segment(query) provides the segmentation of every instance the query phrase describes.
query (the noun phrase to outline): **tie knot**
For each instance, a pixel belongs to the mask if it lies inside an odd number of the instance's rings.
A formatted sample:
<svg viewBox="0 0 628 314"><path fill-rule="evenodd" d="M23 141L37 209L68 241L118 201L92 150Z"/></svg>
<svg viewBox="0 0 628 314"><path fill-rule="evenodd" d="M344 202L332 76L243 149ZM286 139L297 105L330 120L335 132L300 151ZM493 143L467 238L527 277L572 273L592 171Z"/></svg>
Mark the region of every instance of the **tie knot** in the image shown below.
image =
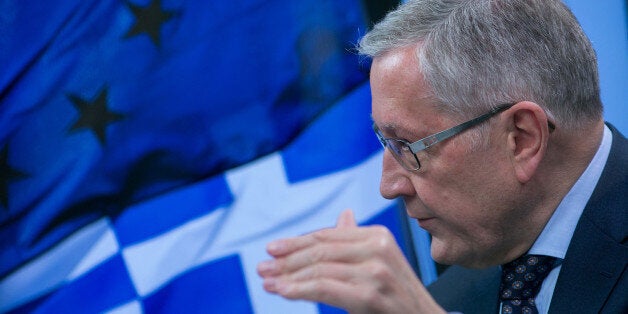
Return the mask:
<svg viewBox="0 0 628 314"><path fill-rule="evenodd" d="M534 299L538 293L541 284L555 265L556 259L555 257L540 255L524 255L509 263L502 265L502 278L500 288L500 300L503 302L502 313L513 313L513 307L515 312L530 313L536 313L536 308L534 304ZM516 311L517 307L520 311Z"/></svg>

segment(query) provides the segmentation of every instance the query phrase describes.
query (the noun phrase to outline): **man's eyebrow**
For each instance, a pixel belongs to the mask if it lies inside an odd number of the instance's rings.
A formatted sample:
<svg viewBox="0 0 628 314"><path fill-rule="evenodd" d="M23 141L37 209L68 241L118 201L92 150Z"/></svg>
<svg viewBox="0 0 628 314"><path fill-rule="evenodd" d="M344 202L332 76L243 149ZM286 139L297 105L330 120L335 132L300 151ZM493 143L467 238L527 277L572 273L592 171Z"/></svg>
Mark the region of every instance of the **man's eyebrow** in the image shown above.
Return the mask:
<svg viewBox="0 0 628 314"><path fill-rule="evenodd" d="M392 138L396 138L400 136L398 134L400 129L397 125L390 123L388 123L380 125L373 122L382 133L383 134L387 136Z"/></svg>
<svg viewBox="0 0 628 314"><path fill-rule="evenodd" d="M376 123L371 113L370 117L372 123L378 127L378 129L383 130L381 131L388 130L395 132L393 131L399 128L398 127L398 126L393 123L388 123L380 124Z"/></svg>
<svg viewBox="0 0 628 314"><path fill-rule="evenodd" d="M397 135L396 134L399 129L396 125L392 124L385 124L382 126L377 126L381 129L379 130L385 131L393 135Z"/></svg>

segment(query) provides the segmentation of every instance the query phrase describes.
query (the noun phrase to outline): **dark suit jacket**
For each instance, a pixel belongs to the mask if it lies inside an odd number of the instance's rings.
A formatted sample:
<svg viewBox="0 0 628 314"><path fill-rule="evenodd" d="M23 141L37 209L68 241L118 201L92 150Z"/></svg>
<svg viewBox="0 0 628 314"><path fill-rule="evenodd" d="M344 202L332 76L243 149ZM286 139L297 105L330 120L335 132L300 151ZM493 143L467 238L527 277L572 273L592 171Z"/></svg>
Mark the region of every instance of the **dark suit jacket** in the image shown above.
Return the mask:
<svg viewBox="0 0 628 314"><path fill-rule="evenodd" d="M549 308L549 313L628 313L628 275L626 271L628 260L628 140L612 126L608 125L613 133L613 139L610 154L599 181L579 220L565 256ZM427 288L439 303L448 311L459 311L466 314L479 313L498 313L498 291L501 273L498 266L482 270L472 270L456 266L452 266L440 276L438 280Z"/></svg>

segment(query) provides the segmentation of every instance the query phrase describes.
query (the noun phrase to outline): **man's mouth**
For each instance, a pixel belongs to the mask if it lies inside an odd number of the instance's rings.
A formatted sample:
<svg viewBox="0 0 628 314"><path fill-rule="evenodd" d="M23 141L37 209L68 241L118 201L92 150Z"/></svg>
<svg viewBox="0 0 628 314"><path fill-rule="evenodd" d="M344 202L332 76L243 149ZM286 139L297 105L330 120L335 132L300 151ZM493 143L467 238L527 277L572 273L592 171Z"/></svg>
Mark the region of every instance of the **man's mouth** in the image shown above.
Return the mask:
<svg viewBox="0 0 628 314"><path fill-rule="evenodd" d="M416 218L417 221L420 227L424 229L427 229L431 223L435 219L432 217L425 217L423 218Z"/></svg>

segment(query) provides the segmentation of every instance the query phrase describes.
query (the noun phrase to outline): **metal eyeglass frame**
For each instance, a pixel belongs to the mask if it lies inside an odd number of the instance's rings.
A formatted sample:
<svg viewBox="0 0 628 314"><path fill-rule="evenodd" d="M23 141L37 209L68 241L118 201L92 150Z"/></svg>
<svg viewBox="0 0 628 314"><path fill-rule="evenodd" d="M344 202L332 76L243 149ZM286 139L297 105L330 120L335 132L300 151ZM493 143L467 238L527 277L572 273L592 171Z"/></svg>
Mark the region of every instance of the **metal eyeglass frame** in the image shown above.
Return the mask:
<svg viewBox="0 0 628 314"><path fill-rule="evenodd" d="M506 110L513 106L515 103L505 103L494 108L489 112L470 120L450 128L428 136L411 143L402 139L384 137L384 136L374 122L373 127L374 131L383 147L386 148L388 147L394 157L406 170L413 171L419 170L421 166L420 162L416 154L421 151L426 149L438 143L454 136L468 129L485 121L496 114ZM407 149L411 152L416 162L416 167L411 167L412 161L405 160L401 151L396 151L394 144L390 143L393 141L403 144L402 149ZM550 130L554 130L555 126L550 122L548 122Z"/></svg>

